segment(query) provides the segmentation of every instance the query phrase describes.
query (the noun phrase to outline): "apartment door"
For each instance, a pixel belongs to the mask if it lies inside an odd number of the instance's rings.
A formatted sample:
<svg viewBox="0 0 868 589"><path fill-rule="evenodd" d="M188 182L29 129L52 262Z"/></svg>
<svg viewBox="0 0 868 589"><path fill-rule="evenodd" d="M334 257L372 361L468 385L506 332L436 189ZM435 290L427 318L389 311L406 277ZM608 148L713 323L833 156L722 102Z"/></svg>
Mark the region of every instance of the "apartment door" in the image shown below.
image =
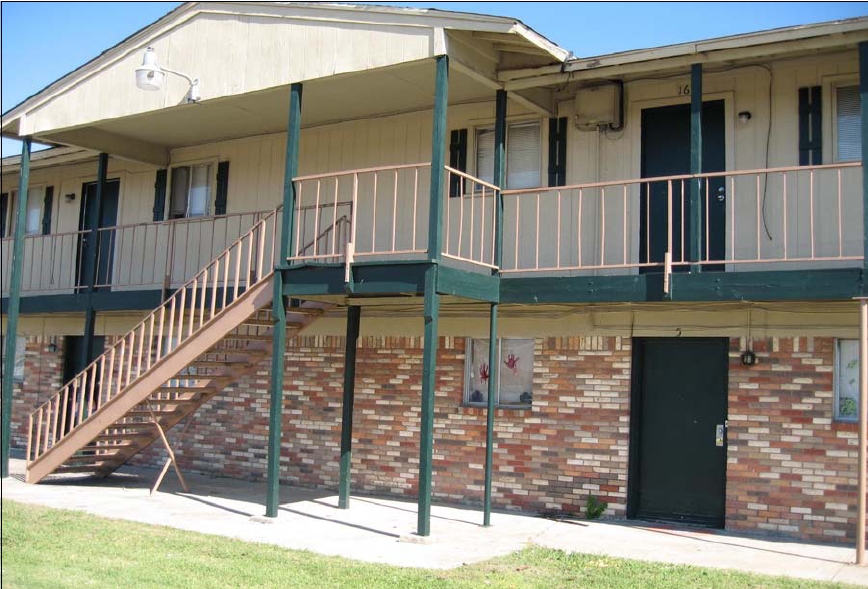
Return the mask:
<svg viewBox="0 0 868 589"><path fill-rule="evenodd" d="M725 515L726 424L728 363L728 340L719 338L640 338L635 341L633 395L631 413L630 496L628 500L628 516L640 519L673 521L723 527Z"/></svg>
<svg viewBox="0 0 868 589"><path fill-rule="evenodd" d="M112 234L107 232L100 232L98 236L83 235L79 239L77 258L77 286L85 286L89 284L91 269L86 265L82 263L82 256L87 246L89 239L97 239L98 257L98 263L96 271L95 284L100 285L107 285L111 283L113 262L114 239ZM100 209L97 214L99 228L114 227L117 223L120 180L108 180L106 184ZM84 229L85 221L96 206L96 194L97 182L83 184L82 191L81 208L79 220L79 231Z"/></svg>
<svg viewBox="0 0 868 589"><path fill-rule="evenodd" d="M640 260L662 263L668 244L668 226L672 226L672 261L689 260L688 254L682 257L682 250L689 250L690 233L682 229L686 225L682 221L690 218L689 183L672 182L672 213L668 216L668 182L662 181L642 186L640 206ZM643 109L641 119L641 177L648 178L688 174L690 170L690 104L681 104L671 106ZM702 183L701 192L702 221L701 236L702 258L722 259L725 252L726 210L725 179L720 177ZM725 113L723 100L703 102L702 121L702 172L725 171ZM723 264L706 264L702 270L723 270ZM710 213L706 224L706 206Z"/></svg>

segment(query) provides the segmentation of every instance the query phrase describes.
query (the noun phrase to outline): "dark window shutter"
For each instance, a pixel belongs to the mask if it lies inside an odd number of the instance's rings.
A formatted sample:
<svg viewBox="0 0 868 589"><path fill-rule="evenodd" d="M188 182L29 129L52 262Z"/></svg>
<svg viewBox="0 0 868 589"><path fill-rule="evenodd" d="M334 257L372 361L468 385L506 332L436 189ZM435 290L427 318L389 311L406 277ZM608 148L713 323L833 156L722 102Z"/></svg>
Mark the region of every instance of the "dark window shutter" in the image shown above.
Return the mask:
<svg viewBox="0 0 868 589"><path fill-rule="evenodd" d="M48 235L51 231L51 226L53 206L54 186L48 186L45 191L43 208L42 229L42 235Z"/></svg>
<svg viewBox="0 0 868 589"><path fill-rule="evenodd" d="M566 182L566 155L567 133L567 118L549 118L549 141L548 164L548 186L563 186Z"/></svg>
<svg viewBox="0 0 868 589"><path fill-rule="evenodd" d="M7 229L7 219L10 207L9 193L2 193L0 196L0 238L6 237Z"/></svg>
<svg viewBox="0 0 868 589"><path fill-rule="evenodd" d="M467 147L468 129L452 130L450 138L450 148L449 155L451 167L465 173L467 169ZM449 193L451 197L459 196L461 192L461 178L457 176L451 176Z"/></svg>
<svg viewBox="0 0 868 589"><path fill-rule="evenodd" d="M227 207L228 184L229 176L229 161L219 162L217 172L217 180L215 202L215 207L214 211L215 215L225 215Z"/></svg>
<svg viewBox="0 0 868 589"><path fill-rule="evenodd" d="M167 169L161 169L156 172L153 214L153 221L156 222L163 221L165 217L166 192L167 188Z"/></svg>
<svg viewBox="0 0 868 589"><path fill-rule="evenodd" d="M821 127L822 105L822 94L820 86L799 88L799 165L818 165L822 163L822 134Z"/></svg>

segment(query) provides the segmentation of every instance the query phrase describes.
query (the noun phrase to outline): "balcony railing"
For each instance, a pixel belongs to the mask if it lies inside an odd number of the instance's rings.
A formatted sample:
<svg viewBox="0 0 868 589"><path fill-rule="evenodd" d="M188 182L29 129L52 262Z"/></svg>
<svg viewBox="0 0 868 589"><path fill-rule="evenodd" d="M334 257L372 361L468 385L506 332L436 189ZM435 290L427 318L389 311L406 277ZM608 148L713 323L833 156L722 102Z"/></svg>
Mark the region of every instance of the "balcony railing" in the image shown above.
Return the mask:
<svg viewBox="0 0 868 589"><path fill-rule="evenodd" d="M692 264L710 265L714 269L800 269L854 265L862 260L862 179L861 162L831 165L795 167L685 175L582 184L561 187L503 191L504 224L502 272L594 273L608 274L652 268L683 267ZM699 256L690 257L691 227L698 221ZM698 186L700 211L690 213L690 184Z"/></svg>
<svg viewBox="0 0 868 589"><path fill-rule="evenodd" d="M155 289L177 286L185 282L225 248L246 233L270 211L257 211L217 216L182 219L153 223L130 224L101 228L95 232L97 241L97 266L95 284L96 288L118 290ZM27 236L24 241L24 264L21 290L25 295L75 293L82 283L82 255L86 241L92 237L90 230L55 234ZM12 238L4 238L0 244L0 262L2 266L2 294L8 294L10 285Z"/></svg>

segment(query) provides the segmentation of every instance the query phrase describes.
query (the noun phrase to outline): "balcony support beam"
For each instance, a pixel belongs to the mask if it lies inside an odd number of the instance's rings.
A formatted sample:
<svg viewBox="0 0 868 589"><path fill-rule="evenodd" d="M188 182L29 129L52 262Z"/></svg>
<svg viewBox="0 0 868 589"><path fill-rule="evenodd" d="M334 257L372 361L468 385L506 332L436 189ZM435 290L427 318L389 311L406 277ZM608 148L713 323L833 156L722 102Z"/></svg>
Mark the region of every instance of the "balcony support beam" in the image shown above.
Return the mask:
<svg viewBox="0 0 868 589"><path fill-rule="evenodd" d="M489 329L489 375L487 397L486 426L486 445L484 483L483 525L487 527L491 525L491 503L493 463L494 422L499 381L499 362L497 341L498 335L498 304L493 302L490 306ZM505 178L507 91L498 89L496 96L493 177L495 185L503 189ZM502 230L503 216L502 197L499 190L496 196L495 225L495 245L494 264L499 268L502 261ZM499 271L495 270L493 274L498 275Z"/></svg>
<svg viewBox="0 0 868 589"><path fill-rule="evenodd" d="M86 245L82 253L83 265L85 272L83 285L87 294L85 312L82 344L77 365L77 372L82 372L94 358L93 344L95 331L96 313L93 303L93 296L98 275L99 255L99 225L102 214L102 204L107 180L108 154L104 152L99 154L98 162L96 190L93 203L88 203L85 208L84 230L89 232L86 238Z"/></svg>
<svg viewBox="0 0 868 589"><path fill-rule="evenodd" d="M702 63L696 63L691 66L690 94L691 98L690 121L690 174L700 174L702 170L702 98L703 94L702 83ZM703 222L701 199L701 179L697 178L690 181L689 188L689 215L686 229L689 237L689 261L693 262L690 267L690 272L701 272L701 267L697 262L701 259L702 245L701 239Z"/></svg>
<svg viewBox="0 0 868 589"><path fill-rule="evenodd" d="M419 467L417 509L417 535L425 537L430 536L430 522L432 478L434 404L436 380L436 359L438 344L438 331L440 296L437 290L438 263L441 257L443 236L442 220L446 155L448 87L448 56L440 55L435 58L435 87L432 132L432 144L428 248L428 257L432 264L425 270L424 287L424 332L422 376Z"/></svg>
<svg viewBox="0 0 868 589"><path fill-rule="evenodd" d="M267 459L267 478L266 517L277 517L280 500L279 488L285 360L287 326L283 279L285 275L276 268L272 303L274 320L271 379L270 388L268 454ZM300 145L300 130L302 99L302 83L293 83L290 88L290 102L288 119L283 200L282 232L277 267L283 267L289 254L294 225L293 215L295 210L296 191L294 179L297 175Z"/></svg>
<svg viewBox="0 0 868 589"><path fill-rule="evenodd" d="M31 147L32 141L30 137L25 137L22 142L22 154L19 172L17 214L13 237L12 262L8 311L4 343L2 382L2 439L0 443L2 455L0 462L0 475L3 479L9 476L9 465L11 442L11 424L13 381L16 353L17 331L19 315L24 249L24 236L26 221Z"/></svg>
<svg viewBox="0 0 868 589"><path fill-rule="evenodd" d="M348 306L347 313L343 391L340 468L339 495L338 507L342 509L349 508L351 481L352 442L355 369L356 365L357 344L359 335L361 306Z"/></svg>

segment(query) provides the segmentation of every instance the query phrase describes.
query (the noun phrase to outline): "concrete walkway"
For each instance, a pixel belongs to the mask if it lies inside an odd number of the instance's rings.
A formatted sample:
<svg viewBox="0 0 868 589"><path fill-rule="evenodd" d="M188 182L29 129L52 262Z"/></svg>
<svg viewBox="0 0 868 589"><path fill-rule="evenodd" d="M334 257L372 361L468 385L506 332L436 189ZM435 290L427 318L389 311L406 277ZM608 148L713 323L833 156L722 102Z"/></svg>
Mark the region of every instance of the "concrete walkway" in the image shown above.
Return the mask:
<svg viewBox="0 0 868 589"><path fill-rule="evenodd" d="M853 548L760 539L719 532L640 523L589 522L582 520L553 520L507 513L493 513L491 528L482 528L482 510L435 505L432 509L432 537L426 542L415 541L416 507L414 502L368 497L352 497L350 510L338 510L336 494L283 487L279 517L272 521L262 518L266 485L223 478L189 475L191 494L181 492L173 473L168 474L161 491L150 497L149 488L157 474L154 470L128 467L103 480L72 476L52 477L38 485L23 484L24 462L13 458L10 465L13 476L2 481L2 497L25 503L83 511L100 516L172 527L372 562L431 568L450 568L507 554L532 544L577 552L679 564L685 564L848 583L868 586L868 568L855 567Z"/></svg>

